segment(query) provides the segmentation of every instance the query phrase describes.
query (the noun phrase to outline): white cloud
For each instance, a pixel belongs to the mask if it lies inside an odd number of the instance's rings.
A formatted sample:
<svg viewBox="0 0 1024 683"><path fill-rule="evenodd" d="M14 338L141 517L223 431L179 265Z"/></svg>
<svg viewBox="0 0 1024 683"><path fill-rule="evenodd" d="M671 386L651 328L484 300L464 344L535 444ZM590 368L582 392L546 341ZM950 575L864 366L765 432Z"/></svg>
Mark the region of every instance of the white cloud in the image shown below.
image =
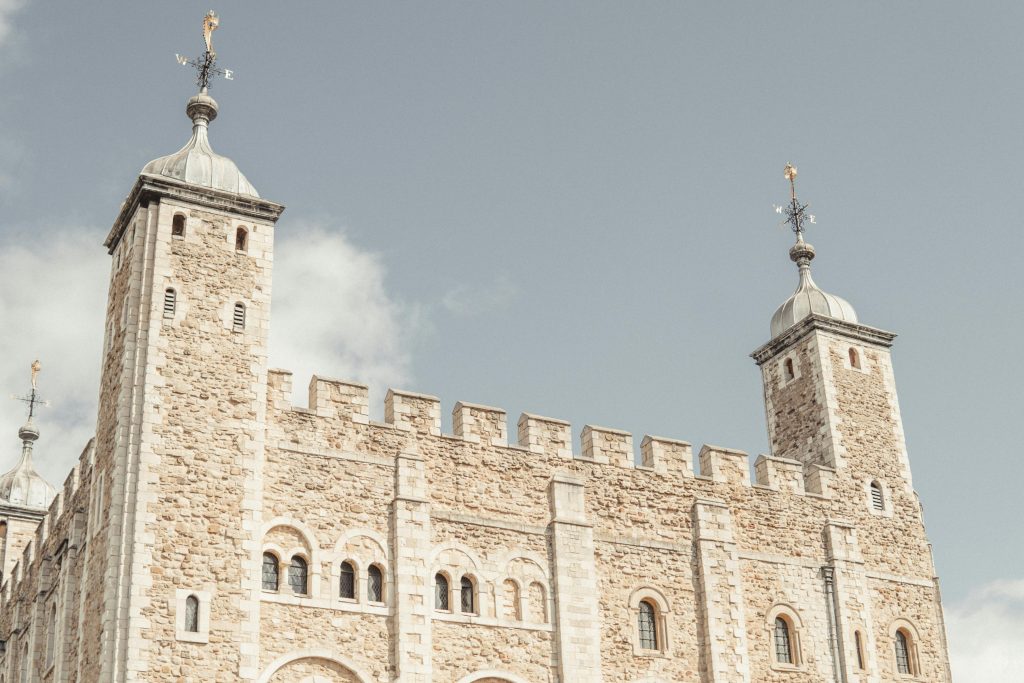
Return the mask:
<svg viewBox="0 0 1024 683"><path fill-rule="evenodd" d="M518 290L514 283L504 274L499 274L490 285L483 286L460 285L448 291L442 299L442 305L452 313L465 316L476 315L504 307L517 295Z"/></svg>
<svg viewBox="0 0 1024 683"><path fill-rule="evenodd" d="M55 487L61 484L87 441L94 434L106 297L110 262L101 244L105 230L92 227L72 230L23 232L0 239L0 398L0 473L13 466L20 450L16 429L26 420L22 405L6 398L7 394L25 394L29 388L29 366L37 357L44 366L39 380L40 393L52 402L35 420L42 434L34 456L37 468ZM384 287L385 270L378 257L356 249L341 235L317 228L287 224L276 249L271 335L271 364L295 371L296 403L305 404L305 387L312 373L371 383L382 407L384 386L408 382L410 361L405 344L416 325L416 309L395 303Z"/></svg>
<svg viewBox="0 0 1024 683"><path fill-rule="evenodd" d="M40 393L51 401L51 407L42 408L36 422L42 432L34 460L38 469L54 486L60 485L94 430L103 327L103 315L110 261L101 245L103 230L81 229L46 233L45 239L30 239L25 231L20 238L8 237L0 245L0 397L4 397L0 418L0 469L5 470L12 466L20 447L16 431L26 418L21 404L5 399L11 393L22 395L29 389L29 365L38 357L43 367L39 380Z"/></svg>
<svg viewBox="0 0 1024 683"><path fill-rule="evenodd" d="M24 0L0 0L0 45L1 47L10 35L12 28L12 16L25 5Z"/></svg>
<svg viewBox="0 0 1024 683"><path fill-rule="evenodd" d="M957 683L1019 683L1024 677L1024 587L1024 579L993 582L971 593L964 599L945 608L952 673Z"/></svg>
<svg viewBox="0 0 1024 683"><path fill-rule="evenodd" d="M385 269L378 256L357 249L340 233L328 231L321 226L289 224L277 232L270 341L270 365L293 371L294 403L304 405L307 383L313 374L368 383L376 397L371 399L371 410L378 414L382 410L384 389L389 386L400 386L409 381L410 360L407 343L419 327L417 309L391 299L385 288Z"/></svg>

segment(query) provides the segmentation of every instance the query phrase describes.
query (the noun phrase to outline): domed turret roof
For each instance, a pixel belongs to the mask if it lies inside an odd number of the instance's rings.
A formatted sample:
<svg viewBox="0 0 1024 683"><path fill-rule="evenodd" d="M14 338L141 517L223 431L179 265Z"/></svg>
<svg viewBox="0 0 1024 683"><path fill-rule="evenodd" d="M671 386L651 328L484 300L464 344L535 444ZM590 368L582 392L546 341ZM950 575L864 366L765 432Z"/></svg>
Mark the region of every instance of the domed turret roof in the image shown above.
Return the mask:
<svg viewBox="0 0 1024 683"><path fill-rule="evenodd" d="M56 489L37 473L32 463L32 450L33 442L38 439L39 433L30 421L19 430L19 435L23 440L22 456L16 467L0 477L0 502L27 507L46 509L56 495Z"/></svg>
<svg viewBox="0 0 1024 683"><path fill-rule="evenodd" d="M142 174L168 177L194 185L259 198L258 193L232 160L213 151L208 140L208 125L218 114L218 104L204 89L188 100L186 112L193 122L192 136L185 146L173 154L150 161L142 170Z"/></svg>
<svg viewBox="0 0 1024 683"><path fill-rule="evenodd" d="M850 303L840 297L826 292L819 288L811 276L810 263L815 254L813 247L802 240L802 235L798 232L798 241L790 250L790 258L799 266L799 283L796 290L773 314L770 325L771 337L775 338L805 318L813 314L853 323L858 323L856 312Z"/></svg>

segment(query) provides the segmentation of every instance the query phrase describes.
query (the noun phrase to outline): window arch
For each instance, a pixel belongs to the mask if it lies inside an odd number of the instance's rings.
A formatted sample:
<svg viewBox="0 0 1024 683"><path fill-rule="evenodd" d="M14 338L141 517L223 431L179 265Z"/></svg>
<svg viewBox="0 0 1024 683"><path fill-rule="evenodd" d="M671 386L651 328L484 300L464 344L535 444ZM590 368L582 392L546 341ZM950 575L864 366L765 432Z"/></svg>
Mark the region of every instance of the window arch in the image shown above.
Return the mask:
<svg viewBox="0 0 1024 683"><path fill-rule="evenodd" d="M246 308L244 303L240 302L234 303L232 323L233 327L233 331L238 332L244 331L246 324Z"/></svg>
<svg viewBox="0 0 1024 683"><path fill-rule="evenodd" d="M866 670L864 646L862 634L860 630L856 630L854 633L855 639L855 645L858 669L862 671Z"/></svg>
<svg viewBox="0 0 1024 683"><path fill-rule="evenodd" d="M379 603L384 601L384 581L382 569L375 564L370 566L367 571L367 598L370 602Z"/></svg>
<svg viewBox="0 0 1024 683"><path fill-rule="evenodd" d="M264 552L262 562L262 589L275 592L279 590L279 562L277 556L272 553Z"/></svg>
<svg viewBox="0 0 1024 683"><path fill-rule="evenodd" d="M199 599L194 595L189 595L185 602L184 631L191 633L199 633Z"/></svg>
<svg viewBox="0 0 1024 683"><path fill-rule="evenodd" d="M869 486L870 496L872 509L877 512L881 512L885 510L885 497L883 489L881 485L878 481L872 481Z"/></svg>
<svg viewBox="0 0 1024 683"><path fill-rule="evenodd" d="M787 669L799 668L803 666L801 639L802 622L795 610L784 604L779 604L769 611L765 625L770 642L772 668Z"/></svg>
<svg viewBox="0 0 1024 683"><path fill-rule="evenodd" d="M163 301L163 318L167 319L171 319L174 317L176 310L176 289L169 287L165 289Z"/></svg>
<svg viewBox="0 0 1024 683"><path fill-rule="evenodd" d="M243 227L238 227L236 231L235 240L235 250L241 252L246 252L248 245L248 231Z"/></svg>
<svg viewBox="0 0 1024 683"><path fill-rule="evenodd" d="M512 579L506 579L503 584L504 617L515 621L522 621L522 614L520 602L520 593L518 584Z"/></svg>
<svg viewBox="0 0 1024 683"><path fill-rule="evenodd" d="M57 610L55 605L50 610L46 639L45 660L45 666L48 667L54 663L54 657L55 643L57 624Z"/></svg>
<svg viewBox="0 0 1024 683"><path fill-rule="evenodd" d="M298 555L294 555L291 560L288 570L288 582L293 594L300 595L306 595L308 592L308 565L305 559Z"/></svg>
<svg viewBox="0 0 1024 683"><path fill-rule="evenodd" d="M848 348L848 355L849 361L851 368L857 369L861 369L861 364L859 352L853 347Z"/></svg>
<svg viewBox="0 0 1024 683"><path fill-rule="evenodd" d="M186 218L182 213L177 213L173 216L172 223L172 237L176 237L180 238L185 236L185 226Z"/></svg>
<svg viewBox="0 0 1024 683"><path fill-rule="evenodd" d="M20 672L19 677L20 683L29 683L30 660L28 643L23 644L20 665Z"/></svg>
<svg viewBox="0 0 1024 683"><path fill-rule="evenodd" d="M775 661L780 664L785 664L792 665L796 663L795 660L791 629L789 621L785 617L780 615L775 618L774 627L774 643Z"/></svg>
<svg viewBox="0 0 1024 683"><path fill-rule="evenodd" d="M348 561L341 562L339 585L339 597L345 599L355 599L356 583L356 574L355 569L352 563Z"/></svg>
<svg viewBox="0 0 1024 683"><path fill-rule="evenodd" d="M787 358L784 362L784 380L789 381L795 378L795 371L793 359Z"/></svg>
<svg viewBox="0 0 1024 683"><path fill-rule="evenodd" d="M532 582L527 589L527 601L529 620L534 623L547 624L547 605L546 592L544 586L539 582Z"/></svg>
<svg viewBox="0 0 1024 683"><path fill-rule="evenodd" d="M450 591L448 577L441 573L435 574L435 609L439 611L450 611Z"/></svg>
<svg viewBox="0 0 1024 683"><path fill-rule="evenodd" d="M460 602L461 612L467 614L476 614L475 585L473 579L467 576L463 576L460 582Z"/></svg>
<svg viewBox="0 0 1024 683"><path fill-rule="evenodd" d="M655 605L649 600L643 600L639 603L638 618L638 628L639 644L641 649L650 650L659 650L659 646L657 630L657 610Z"/></svg>
<svg viewBox="0 0 1024 683"><path fill-rule="evenodd" d="M908 628L900 627L895 631L894 640L896 667L898 673L908 675L918 675L919 673L913 636Z"/></svg>

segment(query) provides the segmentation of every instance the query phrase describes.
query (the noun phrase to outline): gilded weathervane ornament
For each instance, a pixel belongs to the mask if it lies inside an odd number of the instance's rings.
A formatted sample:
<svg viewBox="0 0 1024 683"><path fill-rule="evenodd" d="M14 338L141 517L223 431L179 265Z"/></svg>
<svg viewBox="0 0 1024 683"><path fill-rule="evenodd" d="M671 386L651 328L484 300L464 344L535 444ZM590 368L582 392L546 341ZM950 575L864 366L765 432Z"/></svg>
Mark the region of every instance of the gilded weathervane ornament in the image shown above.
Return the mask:
<svg viewBox="0 0 1024 683"><path fill-rule="evenodd" d="M797 168L788 162L784 169L784 177L790 182L791 190L791 197L789 206L774 206L776 213L788 216L784 222L788 224L796 235L798 242L802 242L805 223L815 224L815 216L806 212L810 204L800 204L797 197L795 186L795 180L797 176Z"/></svg>
<svg viewBox="0 0 1024 683"><path fill-rule="evenodd" d="M212 45L212 34L219 26L219 18L214 11L210 10L204 17L203 24L203 34L206 50L202 57L191 60L180 54L175 55L180 65L191 66L197 70L197 84L202 92L209 89L211 80L214 76L221 75L227 80L233 80L233 70L216 68L216 54Z"/></svg>
<svg viewBox="0 0 1024 683"><path fill-rule="evenodd" d="M35 360L31 365L31 392L24 396L12 396L12 398L23 402L28 405L30 422L34 416L35 410L37 406L45 406L49 405L48 401L43 400L39 395L37 389L38 376L41 369L41 364L39 360Z"/></svg>

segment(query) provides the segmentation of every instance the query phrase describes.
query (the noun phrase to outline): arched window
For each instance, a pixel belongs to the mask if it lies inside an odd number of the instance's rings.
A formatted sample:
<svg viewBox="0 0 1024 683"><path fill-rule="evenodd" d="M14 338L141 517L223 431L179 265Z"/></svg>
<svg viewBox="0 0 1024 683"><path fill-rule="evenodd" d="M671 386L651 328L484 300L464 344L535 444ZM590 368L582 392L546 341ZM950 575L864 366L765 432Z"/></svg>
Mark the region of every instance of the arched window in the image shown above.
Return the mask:
<svg viewBox="0 0 1024 683"><path fill-rule="evenodd" d="M29 683L30 662L29 649L27 642L23 647L20 664L20 676L19 674L20 683Z"/></svg>
<svg viewBox="0 0 1024 683"><path fill-rule="evenodd" d="M784 362L784 377L786 381L792 380L795 376L793 359L787 358Z"/></svg>
<svg viewBox="0 0 1024 683"><path fill-rule="evenodd" d="M885 507L885 502L883 490L881 486L876 480L870 483L870 495L872 508L876 511L884 511Z"/></svg>
<svg viewBox="0 0 1024 683"><path fill-rule="evenodd" d="M238 332L244 331L246 323L246 313L245 304L238 302L234 305L233 314L233 331Z"/></svg>
<svg viewBox="0 0 1024 683"><path fill-rule="evenodd" d="M346 599L355 599L355 571L353 566L350 562L346 561L341 564L340 570L339 597Z"/></svg>
<svg viewBox="0 0 1024 683"><path fill-rule="evenodd" d="M367 574L367 597L370 602L378 603L383 602L384 589L383 574L379 566L375 565L371 565L368 569Z"/></svg>
<svg viewBox="0 0 1024 683"><path fill-rule="evenodd" d="M659 649L657 633L656 614L656 608L649 600L644 600L639 603L638 620L639 642L641 649L654 650Z"/></svg>
<svg viewBox="0 0 1024 683"><path fill-rule="evenodd" d="M176 289L168 287L164 292L163 305L163 317L166 319L171 319L174 317L176 309Z"/></svg>
<svg viewBox="0 0 1024 683"><path fill-rule="evenodd" d="M783 664L794 664L794 658L790 626L789 622L782 615L775 618L774 634L775 656L777 662Z"/></svg>
<svg viewBox="0 0 1024 683"><path fill-rule="evenodd" d="M461 612L468 614L476 614L474 582L470 577L463 576L460 583L461 591Z"/></svg>
<svg viewBox="0 0 1024 683"><path fill-rule="evenodd" d="M185 231L185 223L186 219L183 214L178 213L173 216L172 223L172 237L184 237Z"/></svg>
<svg viewBox="0 0 1024 683"><path fill-rule="evenodd" d="M248 235L247 231L243 226L236 229L235 246L236 251L245 252L247 249L247 239Z"/></svg>
<svg viewBox="0 0 1024 683"><path fill-rule="evenodd" d="M296 555L292 557L288 570L288 583L293 593L297 595L305 595L308 591L308 569L306 560L300 556Z"/></svg>
<svg viewBox="0 0 1024 683"><path fill-rule="evenodd" d="M449 598L449 583L448 578L443 574L439 573L435 575L435 609L441 611L450 611Z"/></svg>
<svg viewBox="0 0 1024 683"><path fill-rule="evenodd" d="M516 621L521 621L522 619L520 604L520 597L519 588L515 581L511 579L506 579L503 583L504 616L509 619Z"/></svg>
<svg viewBox="0 0 1024 683"><path fill-rule="evenodd" d="M527 596L527 600L530 622L543 624L547 623L547 608L546 593L543 585L538 582L532 582L528 588Z"/></svg>
<svg viewBox="0 0 1024 683"><path fill-rule="evenodd" d="M910 639L905 629L898 629L895 635L895 650L897 667L897 671L902 674L916 674L911 656Z"/></svg>
<svg viewBox="0 0 1024 683"><path fill-rule="evenodd" d="M278 591L279 587L279 565L277 557L271 553L264 553L262 563L262 589L269 591Z"/></svg>
<svg viewBox="0 0 1024 683"><path fill-rule="evenodd" d="M199 599L194 595L189 595L185 602L185 607L184 630L191 633L198 633L199 629Z"/></svg>
<svg viewBox="0 0 1024 683"><path fill-rule="evenodd" d="M858 351L855 348L851 347L848 350L849 361L852 368L861 369L860 359Z"/></svg>
<svg viewBox="0 0 1024 683"><path fill-rule="evenodd" d="M855 638L855 644L858 669L862 671L866 669L863 642L861 631L858 630L854 632Z"/></svg>

